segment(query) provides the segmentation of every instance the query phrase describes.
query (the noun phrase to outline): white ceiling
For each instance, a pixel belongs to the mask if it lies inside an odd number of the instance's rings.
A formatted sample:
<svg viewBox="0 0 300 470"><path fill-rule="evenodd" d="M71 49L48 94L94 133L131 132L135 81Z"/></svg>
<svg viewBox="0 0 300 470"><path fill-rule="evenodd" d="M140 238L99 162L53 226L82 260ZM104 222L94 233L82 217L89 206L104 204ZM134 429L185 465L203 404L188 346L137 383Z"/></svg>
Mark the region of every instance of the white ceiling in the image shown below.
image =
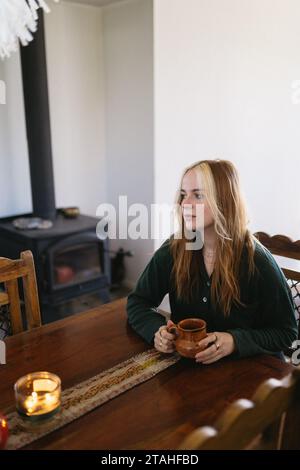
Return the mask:
<svg viewBox="0 0 300 470"><path fill-rule="evenodd" d="M71 3L77 3L89 5L99 6L103 6L119 2L123 1L127 1L125 0L63 0L63 1Z"/></svg>

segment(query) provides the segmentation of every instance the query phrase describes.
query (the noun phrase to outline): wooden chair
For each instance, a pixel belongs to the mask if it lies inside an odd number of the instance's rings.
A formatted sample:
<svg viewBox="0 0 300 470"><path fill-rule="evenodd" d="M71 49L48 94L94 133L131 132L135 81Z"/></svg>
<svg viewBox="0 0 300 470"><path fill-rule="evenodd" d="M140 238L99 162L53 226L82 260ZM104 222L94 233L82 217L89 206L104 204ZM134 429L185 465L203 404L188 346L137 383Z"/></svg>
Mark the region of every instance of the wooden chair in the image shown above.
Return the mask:
<svg viewBox="0 0 300 470"><path fill-rule="evenodd" d="M0 292L0 307L7 306L9 313L12 335L24 331L21 311L18 282L18 279L22 279L27 326L28 330L41 325L40 309L33 256L30 250L21 253L21 259L17 260L13 260L0 257L0 284L4 284L5 292Z"/></svg>
<svg viewBox="0 0 300 470"><path fill-rule="evenodd" d="M300 261L300 240L296 241L292 241L289 237L282 235L271 236L264 232L258 232L253 235L274 255L289 259ZM295 314L298 324L298 338L300 338L300 323L299 319L300 315L300 269L296 270L283 267L284 264L281 260L277 260L282 270L286 277L291 289L295 306ZM286 356L291 357L295 349L291 346L288 350L284 352Z"/></svg>
<svg viewBox="0 0 300 470"><path fill-rule="evenodd" d="M281 449L300 449L299 423L300 415L300 368L298 367L292 373L281 380L269 379L260 385L251 400L243 399L238 400L230 405L212 427L205 426L194 430L182 443L179 449L190 450L224 450Z"/></svg>

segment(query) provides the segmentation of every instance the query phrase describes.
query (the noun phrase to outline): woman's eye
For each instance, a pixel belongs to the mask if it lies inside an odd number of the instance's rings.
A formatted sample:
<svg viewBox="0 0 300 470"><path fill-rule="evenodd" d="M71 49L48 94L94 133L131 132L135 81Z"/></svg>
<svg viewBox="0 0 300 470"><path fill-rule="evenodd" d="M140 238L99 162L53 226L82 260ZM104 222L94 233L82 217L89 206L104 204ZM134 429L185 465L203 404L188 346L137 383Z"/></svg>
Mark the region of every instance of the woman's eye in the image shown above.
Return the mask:
<svg viewBox="0 0 300 470"><path fill-rule="evenodd" d="M202 194L194 194L195 199L199 200L203 200L204 199L204 195ZM182 194L180 195L181 201L187 198L188 197L187 194Z"/></svg>

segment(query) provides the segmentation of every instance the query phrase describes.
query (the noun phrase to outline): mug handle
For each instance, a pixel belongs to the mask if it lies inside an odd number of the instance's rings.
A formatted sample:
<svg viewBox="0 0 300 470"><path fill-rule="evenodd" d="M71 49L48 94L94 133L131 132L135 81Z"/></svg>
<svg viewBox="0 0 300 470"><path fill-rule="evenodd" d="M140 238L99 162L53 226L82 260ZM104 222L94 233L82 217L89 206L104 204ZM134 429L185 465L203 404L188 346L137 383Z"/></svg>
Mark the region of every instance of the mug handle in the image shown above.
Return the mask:
<svg viewBox="0 0 300 470"><path fill-rule="evenodd" d="M173 325L169 327L167 327L167 331L172 334L176 336L177 337L179 336L179 332L178 328L176 324Z"/></svg>

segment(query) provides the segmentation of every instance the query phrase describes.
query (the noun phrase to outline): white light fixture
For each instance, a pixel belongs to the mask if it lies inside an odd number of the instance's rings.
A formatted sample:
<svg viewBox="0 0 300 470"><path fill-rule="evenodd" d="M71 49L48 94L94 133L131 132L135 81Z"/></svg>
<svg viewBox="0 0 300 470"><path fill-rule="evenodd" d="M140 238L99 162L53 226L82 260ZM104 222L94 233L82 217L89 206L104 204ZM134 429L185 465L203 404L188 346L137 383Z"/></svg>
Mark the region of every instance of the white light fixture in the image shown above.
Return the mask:
<svg viewBox="0 0 300 470"><path fill-rule="evenodd" d="M42 8L47 14L50 10L45 1L46 0L0 0L0 57L2 58L9 57L12 52L17 50L19 39L23 46L27 45L33 38L32 33L37 30L37 22L38 18L37 9ZM56 2L60 0L53 0Z"/></svg>

